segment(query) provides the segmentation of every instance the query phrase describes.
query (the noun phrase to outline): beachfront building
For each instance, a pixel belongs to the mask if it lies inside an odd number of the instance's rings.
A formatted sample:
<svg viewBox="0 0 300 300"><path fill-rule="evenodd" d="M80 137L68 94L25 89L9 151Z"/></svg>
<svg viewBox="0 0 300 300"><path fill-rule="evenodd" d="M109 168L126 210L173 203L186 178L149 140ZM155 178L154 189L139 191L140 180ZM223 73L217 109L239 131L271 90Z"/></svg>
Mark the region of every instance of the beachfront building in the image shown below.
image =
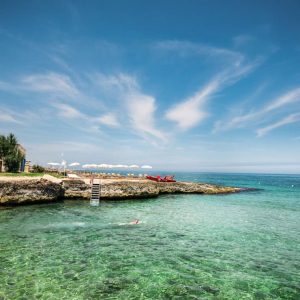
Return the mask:
<svg viewBox="0 0 300 300"><path fill-rule="evenodd" d="M18 144L18 150L22 155L24 158L21 163L20 167L20 171L23 172L24 172L26 164L26 158L25 160L26 154L26 149L20 144ZM4 164L4 159L0 157L0 172L4 172L6 171L5 162ZM26 169L29 170L29 168Z"/></svg>

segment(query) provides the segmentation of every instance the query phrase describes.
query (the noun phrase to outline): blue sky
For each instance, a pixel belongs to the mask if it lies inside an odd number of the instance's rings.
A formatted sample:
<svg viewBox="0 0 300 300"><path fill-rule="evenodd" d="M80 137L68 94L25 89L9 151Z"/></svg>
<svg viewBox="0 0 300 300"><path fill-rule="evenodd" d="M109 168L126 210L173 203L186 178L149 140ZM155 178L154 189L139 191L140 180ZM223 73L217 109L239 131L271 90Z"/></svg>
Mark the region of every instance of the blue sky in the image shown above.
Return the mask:
<svg viewBox="0 0 300 300"><path fill-rule="evenodd" d="M29 159L38 163L45 164L50 161L60 161L62 152L67 162L126 164L151 164L155 169L236 172L267 172L300 173L300 5L299 1L163 1L8 1L1 0L0 16L0 133L14 132L27 150Z"/></svg>

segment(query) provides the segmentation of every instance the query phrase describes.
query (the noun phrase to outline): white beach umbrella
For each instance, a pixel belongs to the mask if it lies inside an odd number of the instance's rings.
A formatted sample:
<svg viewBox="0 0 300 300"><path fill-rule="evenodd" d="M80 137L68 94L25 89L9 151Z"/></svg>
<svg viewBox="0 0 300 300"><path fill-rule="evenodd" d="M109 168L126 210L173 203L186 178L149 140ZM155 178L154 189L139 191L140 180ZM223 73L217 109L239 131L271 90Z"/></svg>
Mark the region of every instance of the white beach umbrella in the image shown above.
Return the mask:
<svg viewBox="0 0 300 300"><path fill-rule="evenodd" d="M81 166L84 168L90 169L94 168L97 168L98 165L96 164L85 164Z"/></svg>
<svg viewBox="0 0 300 300"><path fill-rule="evenodd" d="M116 168L123 168L125 166L121 164L118 164L113 166Z"/></svg>
<svg viewBox="0 0 300 300"><path fill-rule="evenodd" d="M144 165L142 166L141 167L141 168L146 169L152 169L153 167L149 165Z"/></svg>
<svg viewBox="0 0 300 300"><path fill-rule="evenodd" d="M139 168L139 166L137 165L130 165L129 168Z"/></svg>
<svg viewBox="0 0 300 300"><path fill-rule="evenodd" d="M55 166L59 166L60 164L61 163L50 162L46 164L49 164L47 165Z"/></svg>
<svg viewBox="0 0 300 300"><path fill-rule="evenodd" d="M76 162L74 162L68 165L71 167L80 166L80 163Z"/></svg>
<svg viewBox="0 0 300 300"><path fill-rule="evenodd" d="M98 168L108 168L108 164L100 164L99 163Z"/></svg>
<svg viewBox="0 0 300 300"><path fill-rule="evenodd" d="M126 165L118 165L122 168L128 168L130 166Z"/></svg>

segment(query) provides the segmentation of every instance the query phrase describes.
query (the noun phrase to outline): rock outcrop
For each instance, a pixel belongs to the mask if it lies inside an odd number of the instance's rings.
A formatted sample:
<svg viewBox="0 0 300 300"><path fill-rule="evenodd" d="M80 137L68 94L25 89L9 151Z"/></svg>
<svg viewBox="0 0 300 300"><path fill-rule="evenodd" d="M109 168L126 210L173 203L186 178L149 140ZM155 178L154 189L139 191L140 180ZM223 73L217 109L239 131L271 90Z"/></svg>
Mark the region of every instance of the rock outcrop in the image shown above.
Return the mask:
<svg viewBox="0 0 300 300"><path fill-rule="evenodd" d="M101 186L101 199L117 199L140 198L155 197L161 194L183 193L208 194L217 194L234 193L242 190L239 188L219 186L210 184L182 182L169 183L159 182L159 183L146 180L141 180L137 181L124 181L104 182ZM83 181L79 180L64 180L63 185L65 191L64 198L79 198L90 199L90 186Z"/></svg>
<svg viewBox="0 0 300 300"><path fill-rule="evenodd" d="M61 182L55 182L45 179L17 180L0 181L0 205L8 205L32 203L49 202L56 201L60 199L90 199L91 191L91 186L83 180L66 179ZM241 188L219 186L205 183L177 182L173 183L156 182L140 179L142 180L103 180L101 186L101 199L105 200L118 199L123 199L144 198L155 197L161 194L185 193L190 194L219 194L241 192Z"/></svg>
<svg viewBox="0 0 300 300"><path fill-rule="evenodd" d="M9 181L0 181L0 204L5 205L24 204L29 203L52 202L62 198L63 194L63 190L61 185L53 182L42 179L36 180L29 180Z"/></svg>
<svg viewBox="0 0 300 300"><path fill-rule="evenodd" d="M160 194L173 193L184 193L205 194L222 194L240 192L241 190L240 188L221 186L216 185L212 184L202 183L184 182L180 182L168 183L160 182L158 183Z"/></svg>
<svg viewBox="0 0 300 300"><path fill-rule="evenodd" d="M88 183L87 185L83 180L71 179L73 180L64 180L63 183L64 194L64 198L69 199L76 199L81 198L86 199L90 199L91 191L91 187Z"/></svg>

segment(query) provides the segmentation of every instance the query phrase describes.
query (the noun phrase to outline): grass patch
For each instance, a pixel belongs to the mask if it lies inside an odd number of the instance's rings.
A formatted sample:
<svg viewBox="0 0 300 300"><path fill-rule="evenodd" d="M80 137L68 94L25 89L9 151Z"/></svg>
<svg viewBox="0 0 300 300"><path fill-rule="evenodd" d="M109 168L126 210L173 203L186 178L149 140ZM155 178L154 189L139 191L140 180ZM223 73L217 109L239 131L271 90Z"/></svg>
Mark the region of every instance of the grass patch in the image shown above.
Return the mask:
<svg viewBox="0 0 300 300"><path fill-rule="evenodd" d="M46 174L48 174L54 177L59 178L64 178L63 174L59 173L52 172L38 173L28 173L22 172L18 173L0 172L0 176L3 177L41 177Z"/></svg>
<svg viewBox="0 0 300 300"><path fill-rule="evenodd" d="M41 173L27 173L23 172L17 173L1 172L3 173L0 173L0 176L4 176L17 177L21 177L19 176L26 177L33 177L42 176L45 174Z"/></svg>
<svg viewBox="0 0 300 300"><path fill-rule="evenodd" d="M65 177L62 173L50 172L46 172L43 174L47 174L57 178L64 178Z"/></svg>

